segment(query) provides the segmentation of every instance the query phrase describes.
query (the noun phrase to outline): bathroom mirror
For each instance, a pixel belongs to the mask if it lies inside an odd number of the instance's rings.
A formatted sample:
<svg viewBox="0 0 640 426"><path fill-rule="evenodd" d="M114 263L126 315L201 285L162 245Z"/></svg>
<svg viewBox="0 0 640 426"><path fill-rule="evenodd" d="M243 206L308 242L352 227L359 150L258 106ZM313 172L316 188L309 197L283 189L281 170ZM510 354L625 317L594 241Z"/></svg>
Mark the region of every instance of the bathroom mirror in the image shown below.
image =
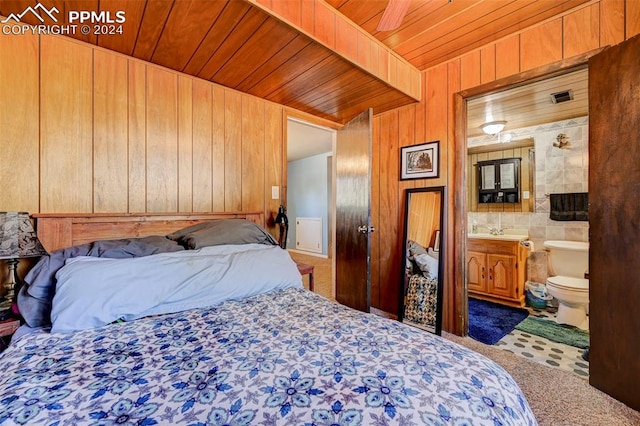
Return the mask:
<svg viewBox="0 0 640 426"><path fill-rule="evenodd" d="M399 320L414 326L441 335L444 251L446 230L444 225L445 209L445 187L423 188L407 189L405 193L405 221L400 278L401 287L399 313Z"/></svg>

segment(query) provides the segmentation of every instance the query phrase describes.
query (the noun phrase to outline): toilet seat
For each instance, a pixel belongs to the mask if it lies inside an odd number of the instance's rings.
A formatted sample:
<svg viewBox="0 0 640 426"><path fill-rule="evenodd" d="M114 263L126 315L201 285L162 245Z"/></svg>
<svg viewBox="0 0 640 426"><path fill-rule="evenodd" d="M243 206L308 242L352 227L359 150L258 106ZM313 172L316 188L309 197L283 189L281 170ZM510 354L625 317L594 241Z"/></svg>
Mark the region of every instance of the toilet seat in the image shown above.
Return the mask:
<svg viewBox="0 0 640 426"><path fill-rule="evenodd" d="M589 288L589 280L580 278L561 276L551 276L553 277L548 277L547 282L556 288L565 290L581 292L588 292Z"/></svg>

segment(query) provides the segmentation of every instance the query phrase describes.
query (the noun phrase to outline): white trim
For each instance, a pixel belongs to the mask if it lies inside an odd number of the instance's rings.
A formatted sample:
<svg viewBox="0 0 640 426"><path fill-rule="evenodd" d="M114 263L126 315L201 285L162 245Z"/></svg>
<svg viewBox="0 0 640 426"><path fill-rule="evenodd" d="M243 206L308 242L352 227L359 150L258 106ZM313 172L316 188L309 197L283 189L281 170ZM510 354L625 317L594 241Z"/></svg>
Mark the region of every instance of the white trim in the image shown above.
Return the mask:
<svg viewBox="0 0 640 426"><path fill-rule="evenodd" d="M287 120L319 129L324 130L335 133L335 129L334 129L318 124L307 121L305 119L289 116L287 116Z"/></svg>
<svg viewBox="0 0 640 426"><path fill-rule="evenodd" d="M334 131L332 135L332 160L331 183L332 188L331 191L332 198L331 203L331 222L329 232L331 233L330 244L328 248L328 252L332 260L331 271L332 269L332 284L331 295L332 299L336 300L336 282L337 278L336 269L336 245L337 235L336 231L337 227L336 218L337 209L336 204L336 188L337 174L336 159L337 131Z"/></svg>
<svg viewBox="0 0 640 426"><path fill-rule="evenodd" d="M329 256L324 254L319 253L315 253L307 251L300 250L294 249L287 249L287 251L301 254L306 255L323 258L329 258Z"/></svg>

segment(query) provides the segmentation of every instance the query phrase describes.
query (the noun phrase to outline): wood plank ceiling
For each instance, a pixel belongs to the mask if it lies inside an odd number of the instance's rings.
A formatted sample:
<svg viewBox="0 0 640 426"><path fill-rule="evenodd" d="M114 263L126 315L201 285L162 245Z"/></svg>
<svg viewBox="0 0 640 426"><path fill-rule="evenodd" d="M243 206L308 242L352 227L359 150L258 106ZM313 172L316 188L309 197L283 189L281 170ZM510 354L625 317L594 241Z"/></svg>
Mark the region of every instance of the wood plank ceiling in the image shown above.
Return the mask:
<svg viewBox="0 0 640 426"><path fill-rule="evenodd" d="M84 35L78 30L71 37L200 78L343 124L370 106L377 113L415 102L415 100L353 64L304 34L247 2L236 0L42 0L45 7L58 9L58 25L68 25L68 11L110 12L113 18L120 9L126 13L122 34L106 35ZM19 13L29 6L34 6L34 0L2 0L0 4L0 15L8 16L12 13ZM25 14L20 21L35 25L41 24L33 14Z"/></svg>
<svg viewBox="0 0 640 426"><path fill-rule="evenodd" d="M541 22L589 1L590 0L412 0L400 27L392 31L379 32L376 28L389 0L325 0L332 6L383 43L398 53L418 69L423 70L458 56L530 26Z"/></svg>
<svg viewBox="0 0 640 426"><path fill-rule="evenodd" d="M495 121L507 121L502 134L508 134L511 130L579 117L588 116L588 72L586 67L576 71L522 86L472 99L467 103L467 137L473 137L483 135L480 126L486 122ZM555 104L552 100L552 93L571 91L573 99Z"/></svg>

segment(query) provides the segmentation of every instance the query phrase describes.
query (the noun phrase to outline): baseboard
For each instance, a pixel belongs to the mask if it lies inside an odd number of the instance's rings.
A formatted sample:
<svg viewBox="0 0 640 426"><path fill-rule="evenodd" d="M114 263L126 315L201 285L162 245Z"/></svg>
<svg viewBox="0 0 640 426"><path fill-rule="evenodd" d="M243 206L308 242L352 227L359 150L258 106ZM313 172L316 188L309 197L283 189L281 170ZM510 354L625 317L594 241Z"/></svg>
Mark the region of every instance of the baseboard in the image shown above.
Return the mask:
<svg viewBox="0 0 640 426"><path fill-rule="evenodd" d="M329 257L330 256L320 253L308 252L306 251L294 249L287 249L287 251L305 255L318 257L328 259Z"/></svg>
<svg viewBox="0 0 640 426"><path fill-rule="evenodd" d="M371 307L370 308L370 313L383 317L394 320L397 320L397 315L393 314L377 308Z"/></svg>

